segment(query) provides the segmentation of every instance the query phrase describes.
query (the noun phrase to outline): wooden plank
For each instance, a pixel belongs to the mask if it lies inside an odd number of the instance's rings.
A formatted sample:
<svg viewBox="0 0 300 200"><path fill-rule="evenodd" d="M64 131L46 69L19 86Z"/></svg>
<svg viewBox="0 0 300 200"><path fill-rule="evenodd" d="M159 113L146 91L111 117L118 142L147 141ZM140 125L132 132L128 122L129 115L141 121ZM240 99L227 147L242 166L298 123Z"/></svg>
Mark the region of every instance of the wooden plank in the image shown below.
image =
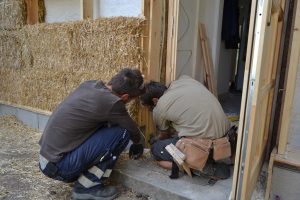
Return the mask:
<svg viewBox="0 0 300 200"><path fill-rule="evenodd" d="M213 91L213 87L212 84L211 79L215 77L211 77L209 71L210 73L207 52L205 49L205 43L204 45L205 36L203 32L203 26L201 23L199 27L198 26L199 32L200 42L202 55L204 64L204 68L205 75L204 79L206 84L207 84L208 89L212 92Z"/></svg>
<svg viewBox="0 0 300 200"><path fill-rule="evenodd" d="M286 80L287 80L286 89L284 99L282 115L282 119L281 126L279 139L278 152L279 154L283 154L285 153L288 140L289 128L290 124L290 120L293 107L295 88L296 84L297 72L299 64L300 41L300 3L298 0L297 3L295 18L295 22L293 28L292 44L288 67L288 72Z"/></svg>
<svg viewBox="0 0 300 200"><path fill-rule="evenodd" d="M208 42L204 24L200 24L199 27L199 34L200 38L201 50L203 57L204 64L205 70L205 80L208 86L208 88L211 92L213 94L217 97L217 93L214 74L214 69L213 65L212 58L208 45Z"/></svg>
<svg viewBox="0 0 300 200"><path fill-rule="evenodd" d="M80 0L80 15L81 19L93 19L93 0Z"/></svg>
<svg viewBox="0 0 300 200"><path fill-rule="evenodd" d="M145 76L145 80L150 81L148 80L160 81L161 68L162 62L162 54L163 50L162 48L164 41L164 34L165 25L162 19L165 14L165 7L164 0L143 0L142 12L145 17L145 23L143 29L142 50L143 48L144 62L142 67L142 71ZM139 122L146 125L146 137L148 141L151 133L155 133L155 128L153 124L152 114L146 108L141 108L140 118Z"/></svg>
<svg viewBox="0 0 300 200"><path fill-rule="evenodd" d="M169 0L168 13L168 26L167 41L167 45L166 66L166 83L167 85L176 78L176 68L177 48L177 44L178 24L179 4L179 0Z"/></svg>
<svg viewBox="0 0 300 200"><path fill-rule="evenodd" d="M142 3L143 3L142 8L142 14L144 15L145 21L143 27L143 31L142 44L142 48L144 60L142 67L142 72L145 76L145 79L148 79L148 61L150 56L149 51L149 40L150 20L150 0L143 0Z"/></svg>
<svg viewBox="0 0 300 200"><path fill-rule="evenodd" d="M252 109L249 109L250 115L245 162L245 168L243 180L241 198L244 199L250 199L253 191L263 163L264 155L266 144L266 140L268 132L269 124L265 124L270 116L265 116L268 110L268 106L272 106L267 104L272 85L274 85L270 79L273 68L273 56L275 49L271 49L276 40L273 35L277 36L278 13L277 15L272 14L270 24L267 25L269 9L271 9L271 5L272 1L264 1L264 3L258 7L258 22L255 31L259 33L255 39L256 44L255 45L256 53L253 58L253 63L251 79L255 80L253 89L254 91L252 98ZM268 94L262 94L261 91L268 91ZM265 85L265 81L270 82ZM252 163L254 159L256 162Z"/></svg>
<svg viewBox="0 0 300 200"><path fill-rule="evenodd" d="M239 126L239 137L238 141L240 146L238 149L238 167L235 167L235 176L233 182L233 191L231 196L235 199L251 199L251 196L254 189L263 164L269 126L269 116L267 114L269 110L269 104L274 84L272 77L273 70L275 66L274 61L275 49L273 45L276 43L278 18L278 13L270 13L272 0L267 0L260 3L252 1L251 18L249 30L252 42L250 44L248 39L248 48L247 52L249 69L246 62L247 85L246 102L242 109L246 109L241 116L244 120L239 123L243 126L241 131ZM252 15L254 11L256 15ZM269 14L271 15L269 19ZM268 19L270 23L268 24Z"/></svg>
<svg viewBox="0 0 300 200"><path fill-rule="evenodd" d="M172 156L176 163L180 164L178 165L183 165L184 161L182 159L174 150L170 145L167 145L165 148L171 156Z"/></svg>
<svg viewBox="0 0 300 200"><path fill-rule="evenodd" d="M242 167L242 163L241 165L242 160L241 158L242 154L242 150L243 146L242 147L244 124L245 126L245 119L247 100L247 96L249 87L250 73L251 60L253 47L254 35L255 16L256 12L256 7L257 1L252 1L251 8L250 20L248 37L247 46L246 60L245 67L243 89L241 105L240 118L238 132L238 138L236 151L235 162L233 177L233 181L230 198L233 199L237 199L237 191L239 184L240 180L239 175L241 173Z"/></svg>
<svg viewBox="0 0 300 200"><path fill-rule="evenodd" d="M208 67L207 65L208 75L211 87L211 91L217 98L217 92L216 88L214 72L214 68L212 58L211 52L208 44L208 40L206 32L205 25L203 24L200 25L202 31L203 37L203 42L205 54L207 57L207 61Z"/></svg>
<svg viewBox="0 0 300 200"><path fill-rule="evenodd" d="M266 115L271 117L267 118L266 124L269 124L268 130L268 134L265 134L265 136L264 140L268 141L267 142L267 144L266 151L267 149L266 155L269 155L271 142L271 136L273 129L274 124L273 121L274 119L272 113L274 111L276 104L275 105L276 100L275 89L276 82L275 80L279 69L280 69L278 64L280 57L280 51L281 45L280 47L282 37L283 21L282 23L283 13L280 3L280 1L278 0L275 5L274 0L273 2L272 12L277 19L278 19L278 23L276 23L276 27L273 24L274 30L275 28L277 29L277 33L275 36L275 32L271 37L275 37L275 42L271 45L275 45L269 49L275 49L274 53L271 58L270 56L270 61L269 61L274 67L271 74L270 75L270 79L275 81L274 82L274 88L272 88L271 92L269 95L268 103L267 103L269 106ZM276 6L276 12L274 11L275 9ZM277 154L277 150L276 148L276 152ZM276 22L271 22L274 23ZM271 155L272 157L272 152Z"/></svg>
<svg viewBox="0 0 300 200"><path fill-rule="evenodd" d="M186 158L186 155L179 150L175 145L171 143L170 146L177 155L183 160L187 159Z"/></svg>
<svg viewBox="0 0 300 200"><path fill-rule="evenodd" d="M27 11L27 24L33 25L34 24L38 23L38 0L26 0L25 3L26 3Z"/></svg>
<svg viewBox="0 0 300 200"><path fill-rule="evenodd" d="M272 183L272 179L273 167L275 155L277 152L277 148L275 147L272 151L271 155L269 160L268 169L267 184L265 194L265 200L269 200L271 188Z"/></svg>
<svg viewBox="0 0 300 200"><path fill-rule="evenodd" d="M161 59L161 55L163 51L162 47L163 41L164 28L164 24L162 20L162 16L164 15L163 10L163 1L165 0L151 0L150 3L150 16L149 20L150 25L149 38L149 53L147 65L148 67L148 75L147 77L149 80L160 81L161 67L162 62Z"/></svg>
<svg viewBox="0 0 300 200"><path fill-rule="evenodd" d="M145 22L143 26L143 36L141 42L144 60L141 67L141 70L144 75L145 80L149 79L148 78L148 67L149 47L149 41L150 13L150 0L143 0L142 3L142 14L144 15L145 21ZM139 115L138 124L141 126L145 126L145 136L146 140L145 142L147 147L149 147L148 141L150 137L150 134L153 130L150 128L154 126L151 123L152 118L151 115L146 107L142 106L140 106L139 111Z"/></svg>

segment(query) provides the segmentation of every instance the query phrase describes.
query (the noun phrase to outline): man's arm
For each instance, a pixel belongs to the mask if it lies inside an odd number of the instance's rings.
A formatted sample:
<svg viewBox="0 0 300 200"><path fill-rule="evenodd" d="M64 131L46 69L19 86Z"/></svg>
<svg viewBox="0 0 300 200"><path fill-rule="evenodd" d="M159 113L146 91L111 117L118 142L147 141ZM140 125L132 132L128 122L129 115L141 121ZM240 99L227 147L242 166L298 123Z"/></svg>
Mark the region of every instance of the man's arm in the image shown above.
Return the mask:
<svg viewBox="0 0 300 200"><path fill-rule="evenodd" d="M169 129L163 131L159 130L156 132L158 133L157 138L159 140L167 139L172 137L173 135L177 134L175 130L171 127L167 128Z"/></svg>
<svg viewBox="0 0 300 200"><path fill-rule="evenodd" d="M118 124L121 127L127 129L130 133L131 141L132 139L133 143L140 143L142 138L139 130L136 123L134 121L129 115L123 102L119 101L112 107L108 117L108 121L114 124Z"/></svg>

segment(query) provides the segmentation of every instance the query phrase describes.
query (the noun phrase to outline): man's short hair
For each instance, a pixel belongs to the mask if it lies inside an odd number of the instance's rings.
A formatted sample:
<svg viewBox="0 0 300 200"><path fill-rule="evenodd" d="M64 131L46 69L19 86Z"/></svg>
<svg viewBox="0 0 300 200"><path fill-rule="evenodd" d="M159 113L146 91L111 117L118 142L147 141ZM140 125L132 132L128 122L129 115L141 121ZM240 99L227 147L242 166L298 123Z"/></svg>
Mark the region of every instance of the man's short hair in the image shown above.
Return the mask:
<svg viewBox="0 0 300 200"><path fill-rule="evenodd" d="M112 88L113 92L119 95L128 94L130 98L131 97L137 97L144 93L145 89L143 81L143 77L140 71L137 69L124 68L114 76L112 78L108 83Z"/></svg>
<svg viewBox="0 0 300 200"><path fill-rule="evenodd" d="M152 81L148 82L150 83L145 84L145 87L146 91L140 98L140 100L143 105L150 106L154 106L153 100L151 99L156 98L158 98L159 99L164 93L167 89L168 88L164 85L158 82Z"/></svg>

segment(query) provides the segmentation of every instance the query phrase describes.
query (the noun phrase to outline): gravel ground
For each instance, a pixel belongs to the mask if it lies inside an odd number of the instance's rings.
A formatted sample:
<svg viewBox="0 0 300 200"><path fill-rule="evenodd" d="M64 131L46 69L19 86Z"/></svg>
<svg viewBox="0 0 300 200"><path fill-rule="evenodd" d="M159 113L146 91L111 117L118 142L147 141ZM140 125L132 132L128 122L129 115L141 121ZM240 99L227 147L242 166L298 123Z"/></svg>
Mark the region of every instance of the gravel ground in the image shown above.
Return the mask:
<svg viewBox="0 0 300 200"><path fill-rule="evenodd" d="M47 178L38 170L38 156L39 148L38 141L41 134L35 130L27 127L20 122L13 116L4 116L0 118L0 199L11 200L23 199L38 200L52 200L63 200L70 199L71 187L70 185ZM119 185L118 188L120 194L117 200L147 200L149 197L134 192Z"/></svg>

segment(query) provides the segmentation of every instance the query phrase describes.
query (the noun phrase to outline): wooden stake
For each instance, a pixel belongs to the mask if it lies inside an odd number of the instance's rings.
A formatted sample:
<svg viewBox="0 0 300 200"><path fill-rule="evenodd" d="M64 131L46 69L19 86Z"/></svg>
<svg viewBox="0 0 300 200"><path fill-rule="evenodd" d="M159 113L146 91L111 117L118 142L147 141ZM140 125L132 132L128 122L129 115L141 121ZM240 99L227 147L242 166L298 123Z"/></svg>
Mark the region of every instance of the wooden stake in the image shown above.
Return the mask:
<svg viewBox="0 0 300 200"><path fill-rule="evenodd" d="M213 94L217 97L217 93L214 79L214 69L211 54L209 48L206 33L205 26L204 24L200 24L199 29L200 42L202 50L203 57L205 69L205 83L207 83L208 87L208 88L211 92Z"/></svg>
<svg viewBox="0 0 300 200"><path fill-rule="evenodd" d="M34 24L38 23L38 0L26 0L25 3L26 3L27 11L27 24L33 25Z"/></svg>
<svg viewBox="0 0 300 200"><path fill-rule="evenodd" d="M80 0L80 13L81 19L93 19L93 0Z"/></svg>

